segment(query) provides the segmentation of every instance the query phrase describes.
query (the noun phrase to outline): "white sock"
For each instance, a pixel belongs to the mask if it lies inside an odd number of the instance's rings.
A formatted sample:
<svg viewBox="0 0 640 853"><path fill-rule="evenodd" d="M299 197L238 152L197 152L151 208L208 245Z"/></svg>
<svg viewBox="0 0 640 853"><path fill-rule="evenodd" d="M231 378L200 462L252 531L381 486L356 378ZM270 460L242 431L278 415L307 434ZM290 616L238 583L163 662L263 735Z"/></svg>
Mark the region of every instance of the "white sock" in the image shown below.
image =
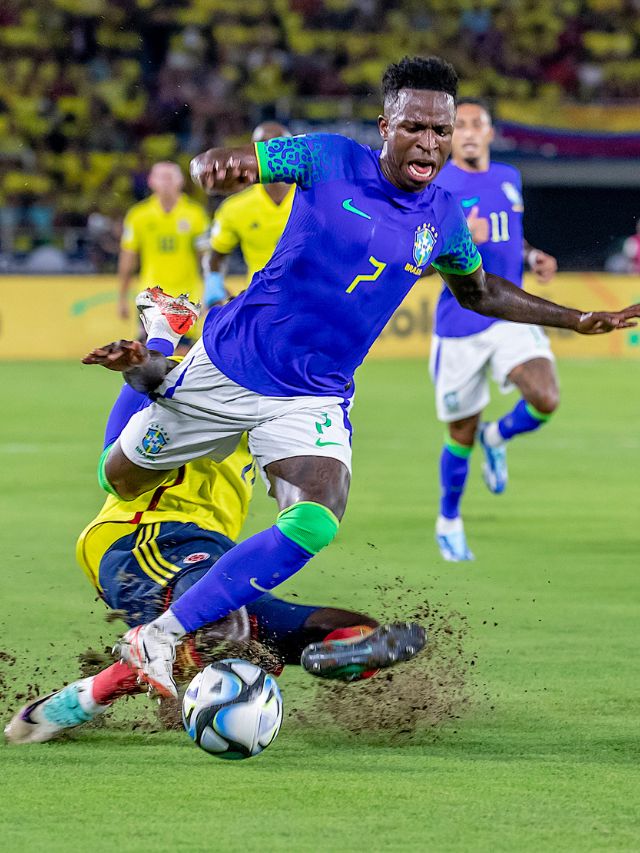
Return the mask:
<svg viewBox="0 0 640 853"><path fill-rule="evenodd" d="M499 431L498 422L494 421L489 423L484 430L484 441L488 446L493 448L498 447L506 442Z"/></svg>
<svg viewBox="0 0 640 853"><path fill-rule="evenodd" d="M183 636L186 632L183 626L175 616L170 608L168 610L152 622L159 630L165 633L171 634L178 638Z"/></svg>
<svg viewBox="0 0 640 853"><path fill-rule="evenodd" d="M161 314L152 318L147 331L147 339L158 338L168 340L176 347L181 339L182 335L173 331L165 317Z"/></svg>
<svg viewBox="0 0 640 853"><path fill-rule="evenodd" d="M445 536L464 531L463 530L463 525L462 518L459 516L453 519L447 518L439 514L436 524L436 531L438 535Z"/></svg>
<svg viewBox="0 0 640 853"><path fill-rule="evenodd" d="M93 689L92 691L93 680L92 676L78 681L78 703L84 712L94 715L101 713L109 708L110 704L104 705L97 703L93 697Z"/></svg>

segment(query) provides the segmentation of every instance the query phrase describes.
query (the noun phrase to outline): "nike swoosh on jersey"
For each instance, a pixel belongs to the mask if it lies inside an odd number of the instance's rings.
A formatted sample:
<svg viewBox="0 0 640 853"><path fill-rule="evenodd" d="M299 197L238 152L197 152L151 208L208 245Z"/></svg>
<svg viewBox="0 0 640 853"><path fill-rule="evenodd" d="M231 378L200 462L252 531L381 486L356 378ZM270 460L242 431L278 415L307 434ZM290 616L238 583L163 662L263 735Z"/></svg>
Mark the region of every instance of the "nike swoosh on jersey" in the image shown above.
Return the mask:
<svg viewBox="0 0 640 853"><path fill-rule="evenodd" d="M258 584L257 579L256 577L251 577L249 581L250 585L257 590L264 593L269 593L270 591L271 590L265 588Z"/></svg>
<svg viewBox="0 0 640 853"><path fill-rule="evenodd" d="M343 201L342 205L344 209L357 215L367 219L371 220L371 216L359 209L355 207L352 203L353 199L349 198Z"/></svg>
<svg viewBox="0 0 640 853"><path fill-rule="evenodd" d="M468 208L471 207L479 202L479 197L475 197L461 200L461 204L464 208Z"/></svg>

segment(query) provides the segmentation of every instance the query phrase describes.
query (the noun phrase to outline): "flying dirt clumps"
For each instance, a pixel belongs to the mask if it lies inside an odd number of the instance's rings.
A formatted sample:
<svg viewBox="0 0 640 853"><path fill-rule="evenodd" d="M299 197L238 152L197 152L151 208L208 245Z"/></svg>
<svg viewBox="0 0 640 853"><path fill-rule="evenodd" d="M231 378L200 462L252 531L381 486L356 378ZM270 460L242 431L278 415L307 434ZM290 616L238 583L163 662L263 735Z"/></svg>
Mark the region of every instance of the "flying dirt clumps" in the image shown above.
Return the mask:
<svg viewBox="0 0 640 853"><path fill-rule="evenodd" d="M318 682L313 704L318 712L328 717L342 729L356 735L368 733L384 733L387 739L406 738L421 730L436 727L448 721L459 719L469 702L472 687L469 683L470 656L465 652L466 621L461 614L424 604L409 615L405 611L400 618L404 620L416 621L426 627L428 638L427 646L415 659L380 673L371 679L347 684L336 681ZM398 615L386 612L385 621L395 621Z"/></svg>

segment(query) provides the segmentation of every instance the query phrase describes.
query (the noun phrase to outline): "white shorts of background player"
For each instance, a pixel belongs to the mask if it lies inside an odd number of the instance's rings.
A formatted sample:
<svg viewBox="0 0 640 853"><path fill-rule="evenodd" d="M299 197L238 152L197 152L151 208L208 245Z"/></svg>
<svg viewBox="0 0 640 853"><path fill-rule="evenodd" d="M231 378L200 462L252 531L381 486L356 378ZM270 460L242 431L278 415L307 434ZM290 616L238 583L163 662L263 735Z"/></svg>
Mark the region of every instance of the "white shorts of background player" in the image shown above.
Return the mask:
<svg viewBox="0 0 640 853"><path fill-rule="evenodd" d="M478 334L457 338L433 336L430 357L430 373L435 386L437 418L443 422L457 421L481 412L490 402L489 381L490 375L498 385L502 393L507 393L514 388L507 377L514 368L535 358L555 360L548 337L542 328L534 325L505 322L497 322Z"/></svg>

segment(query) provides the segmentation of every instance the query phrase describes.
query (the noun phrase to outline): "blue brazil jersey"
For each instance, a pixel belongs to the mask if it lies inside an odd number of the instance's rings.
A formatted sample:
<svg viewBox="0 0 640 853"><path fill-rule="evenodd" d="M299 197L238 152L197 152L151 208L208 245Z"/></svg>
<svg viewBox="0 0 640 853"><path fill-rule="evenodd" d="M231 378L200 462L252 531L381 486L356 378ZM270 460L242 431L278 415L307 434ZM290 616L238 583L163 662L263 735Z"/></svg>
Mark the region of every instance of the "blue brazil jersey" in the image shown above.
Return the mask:
<svg viewBox="0 0 640 853"><path fill-rule="evenodd" d="M482 264L458 203L444 190L430 185L421 193L406 192L389 183L380 170L379 153L339 135L316 134L300 137L275 139L256 145L261 182L283 181L297 184L290 219L269 263L254 275L247 290L216 313L207 315L202 341L211 360L228 378L249 389L269 396L326 395L350 396L354 371L410 289L432 262L440 271L469 274Z"/></svg>
<svg viewBox="0 0 640 853"><path fill-rule="evenodd" d="M478 207L478 215L489 220L489 241L478 246L482 259L484 269L488 272L501 276L517 286L522 287L523 261L523 209L520 173L509 165L492 162L485 173L467 172L448 162L436 179L436 184L450 192L461 206L467 216L473 207ZM492 325L497 320L463 308L445 284L441 293L436 310L435 333L442 337L463 337L483 331Z"/></svg>

